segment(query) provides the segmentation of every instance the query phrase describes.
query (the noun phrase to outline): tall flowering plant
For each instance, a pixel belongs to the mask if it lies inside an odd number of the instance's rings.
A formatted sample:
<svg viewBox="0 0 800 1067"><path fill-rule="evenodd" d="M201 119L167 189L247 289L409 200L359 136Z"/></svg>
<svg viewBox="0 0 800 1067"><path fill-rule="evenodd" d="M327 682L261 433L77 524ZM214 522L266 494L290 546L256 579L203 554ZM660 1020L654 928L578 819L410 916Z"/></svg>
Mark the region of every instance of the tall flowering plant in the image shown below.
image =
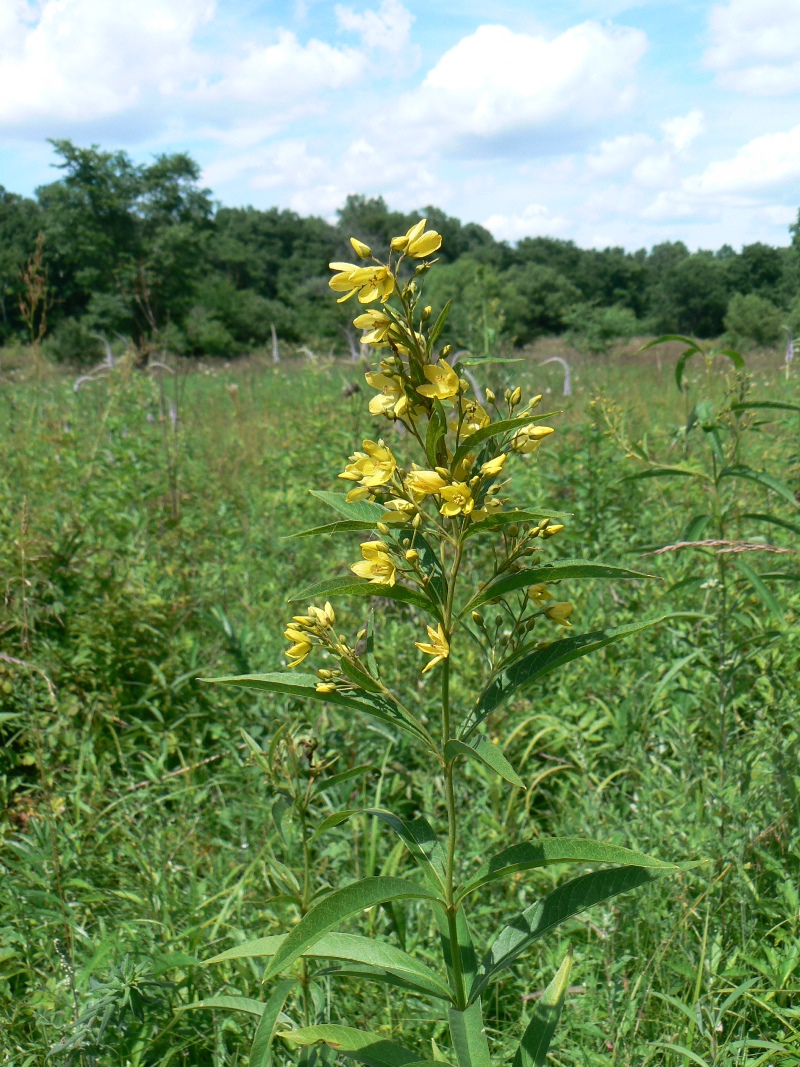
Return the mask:
<svg viewBox="0 0 800 1067"><path fill-rule="evenodd" d="M251 1063L266 1063L275 1034L291 1049L323 1045L371 1067L405 1067L431 1059L428 1055L339 1022L304 1018L295 1026L283 1007L296 982L307 988L315 967L392 985L434 1000L446 1015L452 1047L432 1054L463 1067L490 1067L491 1053L484 1027L482 1000L487 990L538 941L571 917L600 902L650 882L676 866L628 849L578 838L538 838L512 843L468 874L461 867L460 844L468 789L477 787L459 775L465 761L479 761L515 789L526 787L500 746L485 731L487 719L503 705L567 663L639 631L653 622L580 634L571 632L572 604L556 592L566 580L644 577L637 572L583 559L545 558L547 547L563 528L556 515L513 505L509 479L515 463L528 461L554 432L539 412L541 395L523 403L520 388L507 390L502 401L487 390L485 404L471 393L464 362L451 364L449 346L438 348L449 306L435 320L422 298L422 282L443 239L422 220L392 241L388 262L379 262L359 239L350 239L360 264L333 263L332 290L365 306L353 321L380 361L365 377L375 391L369 412L405 429L404 441L416 451L416 462L403 462L383 440L365 440L339 474L348 491L314 493L337 513L336 520L310 533L353 533L363 539L348 574L328 578L290 598L309 606L286 625L288 671L215 679L221 683L328 703L375 720L418 745L433 773L443 779L446 817L436 826L421 812L412 820L378 807L366 811L399 837L418 869L415 877L370 876L302 899L298 922L286 933L237 946L213 960L265 957L264 979L274 990L261 1009ZM332 601L340 597L384 598L401 603L419 624L420 673L438 676L438 722L389 684L380 668L386 650L372 618L353 638L340 631ZM468 913L477 892L555 862L591 867L503 923L485 950L475 946ZM438 970L388 941L337 930L373 905L417 900L430 908L439 939L441 966ZM569 951L520 1036L514 1067L543 1063L569 984L571 957ZM467 641L481 649L485 678L468 706L452 700L452 680ZM358 814L348 809L321 814L303 841L307 886L310 849L323 831ZM327 787L310 773L307 798ZM490 604L502 623L486 621L483 609ZM320 656L316 674L298 669ZM478 582L474 577L485 559L493 561ZM314 806L305 805L304 830Z"/></svg>

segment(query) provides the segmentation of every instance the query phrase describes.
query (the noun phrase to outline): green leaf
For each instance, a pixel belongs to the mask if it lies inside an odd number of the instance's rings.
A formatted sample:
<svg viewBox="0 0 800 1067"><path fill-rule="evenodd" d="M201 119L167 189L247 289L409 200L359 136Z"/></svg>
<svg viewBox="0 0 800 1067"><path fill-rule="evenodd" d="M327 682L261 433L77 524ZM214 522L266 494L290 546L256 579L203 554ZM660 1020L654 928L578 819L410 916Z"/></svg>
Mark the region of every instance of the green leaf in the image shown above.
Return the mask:
<svg viewBox="0 0 800 1067"><path fill-rule="evenodd" d="M319 793L335 787L355 777L357 777L375 769L374 764L363 764L335 774L328 778L315 781L315 791Z"/></svg>
<svg viewBox="0 0 800 1067"><path fill-rule="evenodd" d="M621 846L611 845L577 837L543 838L532 842L513 845L503 850L483 864L475 874L457 890L456 904L485 884L506 878L516 872L534 869L556 863L606 863L677 871L678 866Z"/></svg>
<svg viewBox="0 0 800 1067"><path fill-rule="evenodd" d="M421 1063L417 1054L396 1043L386 1040L382 1035L336 1024L324 1024L283 1032L278 1035L288 1043L303 1046L324 1043L343 1055L357 1060L371 1067L408 1067L412 1064Z"/></svg>
<svg viewBox="0 0 800 1067"><path fill-rule="evenodd" d="M464 909L459 908L456 912L456 936L463 983L465 988L469 989L477 972L477 958ZM450 927L446 910L438 905L434 905L434 917L439 930L442 952L452 988L456 988L456 980L453 965L453 956Z"/></svg>
<svg viewBox="0 0 800 1067"><path fill-rule="evenodd" d="M445 437L447 430L447 418L440 401L434 401L432 412L428 424L425 443L426 455L431 468L441 464L442 460L446 460L446 456L439 457L439 443Z"/></svg>
<svg viewBox="0 0 800 1067"><path fill-rule="evenodd" d="M311 909L291 931L273 957L263 976L264 981L286 969L325 934L348 918L378 904L397 899L421 899L438 900L437 894L426 888L400 878L384 877L373 877L361 880L334 891L325 897Z"/></svg>
<svg viewBox="0 0 800 1067"><path fill-rule="evenodd" d="M535 523L544 518L563 518L570 517L571 513L562 513L554 511L534 511L526 509L516 511L495 513L480 521L471 523L463 535L464 540L482 532L498 530L507 525L524 523L526 522Z"/></svg>
<svg viewBox="0 0 800 1067"><path fill-rule="evenodd" d="M286 979L279 981L265 1005L261 1020L257 1028L251 1048L249 1060L249 1067L269 1067L272 1058L271 1053L272 1043L278 1020L288 996L296 983L294 979Z"/></svg>
<svg viewBox="0 0 800 1067"><path fill-rule="evenodd" d="M476 998L465 1010L460 1011L453 1007L449 1008L449 1023L451 1036L459 1067L491 1067L491 1059L483 1022L482 1010L480 998Z"/></svg>
<svg viewBox="0 0 800 1067"><path fill-rule="evenodd" d="M474 597L461 611L460 616L495 598L520 589L524 589L534 584L573 578L584 579L595 578L626 579L655 577L648 574L624 568L581 559L564 559L544 564L508 575L493 582Z"/></svg>
<svg viewBox="0 0 800 1067"><path fill-rule="evenodd" d="M344 675L353 683L361 689L365 690L370 693L377 694L382 693L382 688L379 683L345 656L339 659L339 665Z"/></svg>
<svg viewBox="0 0 800 1067"><path fill-rule="evenodd" d="M800 535L800 526L799 526L781 518L767 513L748 513L742 515L742 519L747 519L769 523L788 530L796 534Z"/></svg>
<svg viewBox="0 0 800 1067"><path fill-rule="evenodd" d="M640 480L652 478L676 476L693 477L704 479L707 477L704 472L690 468L674 466L658 466L623 477L620 481L624 482L636 480Z"/></svg>
<svg viewBox="0 0 800 1067"><path fill-rule="evenodd" d="M494 771L512 785L525 789L525 784L503 753L500 747L485 737L479 736L469 744L454 739L447 742L444 748L445 759L449 761L460 755L477 760Z"/></svg>
<svg viewBox="0 0 800 1067"><path fill-rule="evenodd" d="M690 1059L700 1067L710 1067L707 1061L691 1050L684 1046L670 1042L655 1042L653 1047L658 1047L670 1050L685 1058Z"/></svg>
<svg viewBox="0 0 800 1067"><path fill-rule="evenodd" d="M745 465L738 465L724 468L719 476L719 480L730 477L753 481L763 487L771 490L779 495L796 507L800 506L797 501L792 490L776 479L764 472L756 471Z"/></svg>
<svg viewBox="0 0 800 1067"><path fill-rule="evenodd" d="M424 731L410 716L403 716L391 702L372 694L362 693L358 697L336 691L321 693L315 688L320 681L315 675L291 672L276 672L267 674L232 676L198 680L203 682L230 685L255 690L279 693L320 702L326 702L363 712L406 732L428 744Z"/></svg>
<svg viewBox="0 0 800 1067"><path fill-rule="evenodd" d="M730 410L736 412L752 409L759 409L782 410L800 412L800 405L786 402L765 400L766 401L754 401L732 404Z"/></svg>
<svg viewBox="0 0 800 1067"><path fill-rule="evenodd" d="M488 364L504 363L525 362L524 358L520 357L468 357L459 361L455 366L473 367Z"/></svg>
<svg viewBox="0 0 800 1067"><path fill-rule="evenodd" d="M176 1006L174 1010L181 1011L199 1009L222 1009L243 1011L261 1017L265 1008L265 1003L254 999L245 997L221 995L207 998L201 1001Z"/></svg>
<svg viewBox="0 0 800 1067"><path fill-rule="evenodd" d="M423 593L398 585L391 585L373 583L369 580L350 575L327 579L306 588L288 599L288 603L306 602L317 598L340 596L383 597L407 604L411 604L440 618L438 606Z"/></svg>
<svg viewBox="0 0 800 1067"><path fill-rule="evenodd" d="M332 535L337 533L370 531L374 529L377 521L342 520L336 522L312 528L282 537L281 540L285 540L320 535Z"/></svg>
<svg viewBox="0 0 800 1067"><path fill-rule="evenodd" d="M532 423L549 417L557 412L556 411L504 420L490 424L467 437L455 452L450 466L452 470L468 453L476 451L476 446L494 437L517 430Z"/></svg>
<svg viewBox="0 0 800 1067"><path fill-rule="evenodd" d="M347 502L345 494L314 490L310 490L311 495L327 504L346 519L374 524L381 519L384 509L381 505L366 500Z"/></svg>
<svg viewBox="0 0 800 1067"><path fill-rule="evenodd" d="M558 1023L569 986L569 981L572 965L572 949L571 946L555 975L539 1000L519 1045L513 1063L513 1067L545 1067L549 1046Z"/></svg>
<svg viewBox="0 0 800 1067"><path fill-rule="evenodd" d="M510 924L501 930L483 961L470 990L469 998L472 1002L505 970L537 940L576 914L621 893L630 891L657 879L660 873L651 869L628 865L586 874L561 886L517 915Z"/></svg>
<svg viewBox="0 0 800 1067"><path fill-rule="evenodd" d="M440 335L445 325L451 309L452 301L448 300L445 304L429 332L427 350L430 355L433 346Z"/></svg>
<svg viewBox="0 0 800 1067"><path fill-rule="evenodd" d="M549 673L570 662L664 621L672 616L667 615L641 623L608 630L599 630L554 641L544 648L537 649L521 656L494 678L484 690L468 716L460 732L460 738L465 741L483 719L514 693Z"/></svg>
<svg viewBox="0 0 800 1067"><path fill-rule="evenodd" d="M757 573L739 558L734 558L733 563L736 568L750 585L760 599L777 621L782 625L785 621L783 612L780 605Z"/></svg>
<svg viewBox="0 0 800 1067"><path fill-rule="evenodd" d="M423 986L430 995L445 999L451 999L451 993L445 982L425 964L389 943L354 934L336 933L326 933L301 955L306 959L328 959L364 965L385 971ZM231 960L273 957L284 943L288 935L279 935L259 939L236 946L206 961L207 965Z"/></svg>

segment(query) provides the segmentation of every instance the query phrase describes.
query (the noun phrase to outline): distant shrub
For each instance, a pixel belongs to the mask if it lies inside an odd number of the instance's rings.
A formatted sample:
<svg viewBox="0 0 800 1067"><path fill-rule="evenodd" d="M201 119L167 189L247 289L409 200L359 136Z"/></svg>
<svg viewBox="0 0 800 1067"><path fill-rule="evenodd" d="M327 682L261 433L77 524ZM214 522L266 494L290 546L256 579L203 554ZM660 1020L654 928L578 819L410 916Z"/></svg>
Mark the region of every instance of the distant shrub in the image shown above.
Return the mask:
<svg viewBox="0 0 800 1067"><path fill-rule="evenodd" d="M605 353L612 342L616 340L633 337L642 332L643 326L630 308L618 305L606 308L600 308L587 304L581 304L566 316L570 329L570 339L578 349L583 349L596 353Z"/></svg>
<svg viewBox="0 0 800 1067"><path fill-rule="evenodd" d="M190 310L186 322L186 334L189 345L192 350L201 354L224 356L231 356L236 354L239 348L234 337L224 324L216 315L204 307L196 306Z"/></svg>
<svg viewBox="0 0 800 1067"><path fill-rule="evenodd" d="M84 323L72 317L62 319L44 345L46 355L58 362L77 366L98 363L104 356L102 343L89 329Z"/></svg>
<svg viewBox="0 0 800 1067"><path fill-rule="evenodd" d="M776 343L782 337L784 314L770 300L754 293L744 295L737 292L730 300L724 321L725 329L737 340L747 341L760 345L768 345Z"/></svg>

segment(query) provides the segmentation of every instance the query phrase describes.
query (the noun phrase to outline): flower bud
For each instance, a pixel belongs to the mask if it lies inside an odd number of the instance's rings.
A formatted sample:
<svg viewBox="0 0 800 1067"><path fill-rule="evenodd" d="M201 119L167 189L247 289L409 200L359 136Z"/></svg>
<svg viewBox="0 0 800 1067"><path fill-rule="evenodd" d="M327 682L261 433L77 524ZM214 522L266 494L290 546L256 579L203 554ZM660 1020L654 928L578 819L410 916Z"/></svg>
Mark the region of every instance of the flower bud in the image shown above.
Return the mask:
<svg viewBox="0 0 800 1067"><path fill-rule="evenodd" d="M416 530L421 526L422 522L422 515L418 512L412 520L412 525Z"/></svg>
<svg viewBox="0 0 800 1067"><path fill-rule="evenodd" d="M435 471L440 477L449 481L450 477L450 471L446 468L438 466L434 468Z"/></svg>
<svg viewBox="0 0 800 1067"><path fill-rule="evenodd" d="M508 535L512 538L516 538L519 533L519 527L515 524L511 524L507 529Z"/></svg>
<svg viewBox="0 0 800 1067"><path fill-rule="evenodd" d="M540 537L547 538L552 537L564 529L564 524L554 524L541 531Z"/></svg>
<svg viewBox="0 0 800 1067"><path fill-rule="evenodd" d="M386 524L382 522L377 522L377 528L378 532L383 536L388 536L390 533L390 529Z"/></svg>
<svg viewBox="0 0 800 1067"><path fill-rule="evenodd" d="M513 407L519 404L521 397L521 387L518 386L510 393L509 402L512 407Z"/></svg>
<svg viewBox="0 0 800 1067"><path fill-rule="evenodd" d="M359 257L363 259L369 258L372 255L370 247L357 239L358 238L350 237L350 242L353 248Z"/></svg>
<svg viewBox="0 0 800 1067"><path fill-rule="evenodd" d="M408 549L405 554L405 559L410 563L415 563L419 558L419 552L415 549Z"/></svg>
<svg viewBox="0 0 800 1067"><path fill-rule="evenodd" d="M543 394L538 394L530 399L528 405L529 409L532 410L536 408L541 402L543 398Z"/></svg>
<svg viewBox="0 0 800 1067"><path fill-rule="evenodd" d="M473 621L478 625L482 627L484 625L484 621L482 616L479 612L475 610L472 614Z"/></svg>
<svg viewBox="0 0 800 1067"><path fill-rule="evenodd" d="M427 321L431 317L432 311L432 306L427 306L422 310L421 317L421 321Z"/></svg>
<svg viewBox="0 0 800 1067"><path fill-rule="evenodd" d="M497 614L499 615L496 615L494 621L495 625L499 627L502 623L503 621L503 617L501 614Z"/></svg>
<svg viewBox="0 0 800 1067"><path fill-rule="evenodd" d="M316 692L321 693L330 693L336 691L336 685L331 682L320 682L315 685Z"/></svg>
<svg viewBox="0 0 800 1067"><path fill-rule="evenodd" d="M408 237L405 235L396 237L391 240L391 249L397 251L404 251L408 243Z"/></svg>
<svg viewBox="0 0 800 1067"><path fill-rule="evenodd" d="M365 637L367 632L366 629L363 628L357 632L357 640L361 640Z"/></svg>
<svg viewBox="0 0 800 1067"><path fill-rule="evenodd" d="M441 351L440 355L442 359L446 359L450 355L452 351L452 346L448 344L449 345L445 345Z"/></svg>
<svg viewBox="0 0 800 1067"><path fill-rule="evenodd" d="M496 398L494 393L491 389L487 388L485 392L486 401L493 404Z"/></svg>
<svg viewBox="0 0 800 1067"><path fill-rule="evenodd" d="M538 524L538 528L540 533L546 529L551 521L550 518L545 518L540 520Z"/></svg>

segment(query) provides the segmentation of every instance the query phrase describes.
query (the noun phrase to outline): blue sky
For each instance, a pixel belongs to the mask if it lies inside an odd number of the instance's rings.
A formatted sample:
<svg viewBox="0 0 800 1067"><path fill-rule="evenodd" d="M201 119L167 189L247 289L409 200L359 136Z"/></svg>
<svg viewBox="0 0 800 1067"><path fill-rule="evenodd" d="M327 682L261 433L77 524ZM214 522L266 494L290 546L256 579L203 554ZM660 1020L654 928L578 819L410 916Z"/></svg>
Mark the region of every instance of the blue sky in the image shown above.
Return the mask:
<svg viewBox="0 0 800 1067"><path fill-rule="evenodd" d="M163 151L188 150L202 163L205 181L223 203L283 207L332 218L348 193L382 194L390 205L409 210L431 202L512 242L526 235L548 234L595 246L621 244L631 249L680 238L693 248L762 241L785 244L800 203L800 0L497 0L294 0L0 0L0 185L25 194L54 176L48 136L125 149L138 161Z"/></svg>

